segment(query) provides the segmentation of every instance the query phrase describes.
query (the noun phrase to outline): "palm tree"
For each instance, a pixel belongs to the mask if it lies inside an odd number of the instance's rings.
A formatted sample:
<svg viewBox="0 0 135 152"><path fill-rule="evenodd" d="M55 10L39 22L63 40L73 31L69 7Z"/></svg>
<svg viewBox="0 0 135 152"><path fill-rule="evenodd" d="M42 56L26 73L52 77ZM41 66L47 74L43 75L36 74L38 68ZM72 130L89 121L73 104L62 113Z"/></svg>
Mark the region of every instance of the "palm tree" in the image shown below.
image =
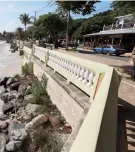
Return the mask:
<svg viewBox="0 0 135 152"><path fill-rule="evenodd" d="M30 21L31 17L29 17L29 14L23 13L25 14L21 14L19 18L22 23L23 25L24 23L25 28L25 32L26 30L27 23L28 24L32 23Z"/></svg>
<svg viewBox="0 0 135 152"><path fill-rule="evenodd" d="M23 28L19 27L16 29L16 34L17 34L20 41L22 33L23 32Z"/></svg>

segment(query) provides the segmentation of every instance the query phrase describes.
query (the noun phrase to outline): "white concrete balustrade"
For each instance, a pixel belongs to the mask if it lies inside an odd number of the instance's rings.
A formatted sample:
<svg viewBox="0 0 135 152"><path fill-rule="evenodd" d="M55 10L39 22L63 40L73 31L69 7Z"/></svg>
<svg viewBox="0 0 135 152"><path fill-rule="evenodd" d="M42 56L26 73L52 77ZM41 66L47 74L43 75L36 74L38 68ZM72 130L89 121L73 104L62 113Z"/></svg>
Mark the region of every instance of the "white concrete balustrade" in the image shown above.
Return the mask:
<svg viewBox="0 0 135 152"><path fill-rule="evenodd" d="M95 81L97 77L94 76L96 76L96 72L91 70L91 69L87 67L80 64L78 59L77 63L76 61L72 61L65 56L66 57L61 57L60 55L62 54L57 54L55 51L55 53L51 51L50 53L49 51L49 58L47 64L49 66L66 78L68 82L71 82L81 89L89 95L91 95L91 91L93 84L94 86L94 81Z"/></svg>
<svg viewBox="0 0 135 152"><path fill-rule="evenodd" d="M45 55L47 52L47 50L46 49L41 47L36 47L38 46L34 45L34 56L35 56L41 60L41 61L45 62Z"/></svg>
<svg viewBox="0 0 135 152"><path fill-rule="evenodd" d="M116 144L117 122L117 110L118 92L119 86L121 79L121 75L115 68L102 64L76 57L56 51L49 50L45 48L35 47L34 45L34 54L39 60L37 62L37 59L33 60L33 64L35 65L34 72L37 77L40 77L41 74L46 72L46 70L51 69L45 66L51 67L54 71L66 78L67 82L73 84L79 88L84 92L90 96L90 107L86 116L82 124L70 149L66 151L64 148L61 152L116 152ZM24 46L24 52L26 52L32 56L33 54L28 53L30 50ZM45 63L45 65L41 66L37 63L41 61ZM55 93L60 95L59 90L55 89ZM60 104L67 103L66 98L65 101L61 101ZM52 88L53 86L53 80L50 81ZM69 111L69 113L75 111ZM30 61L28 60L23 62ZM31 51L32 53L32 48Z"/></svg>
<svg viewBox="0 0 135 152"><path fill-rule="evenodd" d="M98 77L98 71L97 73L86 66L82 65L81 65L79 60L74 61L70 60L70 57L64 55L64 54L52 51L48 49L36 46L34 46L34 56L35 56L41 60L42 62L48 62L46 64L46 65L51 67L52 68L57 72L66 78L68 82L71 82L82 90L90 96L91 95L92 97L92 92L95 80L96 81ZM48 60L46 61L46 58L48 58Z"/></svg>

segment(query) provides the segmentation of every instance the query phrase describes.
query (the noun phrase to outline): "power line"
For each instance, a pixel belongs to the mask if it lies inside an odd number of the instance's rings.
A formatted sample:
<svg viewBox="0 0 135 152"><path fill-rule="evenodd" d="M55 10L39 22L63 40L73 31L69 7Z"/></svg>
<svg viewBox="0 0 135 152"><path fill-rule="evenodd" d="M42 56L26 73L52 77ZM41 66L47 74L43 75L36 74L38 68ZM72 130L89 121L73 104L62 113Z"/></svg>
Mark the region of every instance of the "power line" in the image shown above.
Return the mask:
<svg viewBox="0 0 135 152"><path fill-rule="evenodd" d="M100 13L98 11L105 9L103 8L107 8L111 5L109 4L104 7L99 9L98 9L90 14L91 15L95 15L96 13ZM75 17L78 16L76 15L78 14L75 14L71 16Z"/></svg>
<svg viewBox="0 0 135 152"><path fill-rule="evenodd" d="M35 12L37 13L41 12L43 10L51 4L51 1L48 1L47 5L46 5L39 10Z"/></svg>

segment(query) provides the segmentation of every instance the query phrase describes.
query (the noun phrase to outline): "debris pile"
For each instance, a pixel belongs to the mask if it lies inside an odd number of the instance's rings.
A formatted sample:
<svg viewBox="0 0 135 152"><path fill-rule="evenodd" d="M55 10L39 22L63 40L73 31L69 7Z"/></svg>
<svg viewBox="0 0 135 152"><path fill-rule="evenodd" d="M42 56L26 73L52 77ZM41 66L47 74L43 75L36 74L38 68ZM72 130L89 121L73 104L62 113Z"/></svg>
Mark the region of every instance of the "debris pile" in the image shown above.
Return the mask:
<svg viewBox="0 0 135 152"><path fill-rule="evenodd" d="M22 76L17 75L13 77L5 77L0 79L0 152L42 152L46 151L47 152L60 151L72 130L71 126L66 122L57 108L52 103L48 98L44 96L45 95L48 95L47 92L43 96L42 100L48 100L44 102L44 104L38 104L33 102L34 101L33 86L33 82L38 81L34 75L30 75ZM43 103L43 102L39 101L39 103Z"/></svg>

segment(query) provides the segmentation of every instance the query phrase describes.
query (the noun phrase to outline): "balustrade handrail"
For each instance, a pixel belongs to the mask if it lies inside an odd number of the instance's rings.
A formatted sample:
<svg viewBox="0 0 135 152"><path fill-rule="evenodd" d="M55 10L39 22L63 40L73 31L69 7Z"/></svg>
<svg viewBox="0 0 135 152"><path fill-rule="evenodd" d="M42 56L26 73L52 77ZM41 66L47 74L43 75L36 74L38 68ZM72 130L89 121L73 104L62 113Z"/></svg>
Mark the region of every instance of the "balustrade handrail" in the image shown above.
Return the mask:
<svg viewBox="0 0 135 152"><path fill-rule="evenodd" d="M35 56L45 63L46 65L51 67L52 68L67 79L68 82L71 82L82 90L92 98L94 97L94 91L96 87L96 83L98 80L100 74L105 72L105 68L106 70L108 66L103 64L98 64L98 62L95 66L94 62L87 60L86 60L66 54L40 47L35 45L34 48L34 56ZM91 66L92 65L94 66Z"/></svg>

